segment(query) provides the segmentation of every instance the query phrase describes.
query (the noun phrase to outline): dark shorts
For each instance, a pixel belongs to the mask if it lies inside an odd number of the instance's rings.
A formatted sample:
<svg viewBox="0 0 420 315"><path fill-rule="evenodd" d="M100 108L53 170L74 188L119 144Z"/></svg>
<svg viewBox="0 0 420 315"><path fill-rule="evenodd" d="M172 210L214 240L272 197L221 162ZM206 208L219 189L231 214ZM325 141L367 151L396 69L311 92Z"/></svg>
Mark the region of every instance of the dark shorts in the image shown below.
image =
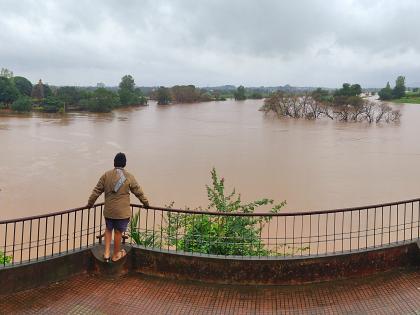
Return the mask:
<svg viewBox="0 0 420 315"><path fill-rule="evenodd" d="M125 219L117 219L105 218L106 226L107 229L111 231L115 229L121 232L125 232L127 230L127 226L129 222L130 219L129 218Z"/></svg>

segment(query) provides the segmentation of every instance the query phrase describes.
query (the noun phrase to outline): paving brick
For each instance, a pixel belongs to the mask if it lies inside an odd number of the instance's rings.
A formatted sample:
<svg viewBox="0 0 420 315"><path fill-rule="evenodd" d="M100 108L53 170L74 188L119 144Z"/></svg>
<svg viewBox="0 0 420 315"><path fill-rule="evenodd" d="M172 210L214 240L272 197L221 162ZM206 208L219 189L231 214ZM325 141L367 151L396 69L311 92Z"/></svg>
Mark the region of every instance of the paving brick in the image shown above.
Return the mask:
<svg viewBox="0 0 420 315"><path fill-rule="evenodd" d="M297 286L246 286L214 285L191 282L185 282L149 277L137 274L128 276L115 280L106 279L91 275L80 275L67 280L44 287L0 297L0 314L7 314L142 314L283 314L420 314L420 270L406 270L388 273L366 278Z"/></svg>

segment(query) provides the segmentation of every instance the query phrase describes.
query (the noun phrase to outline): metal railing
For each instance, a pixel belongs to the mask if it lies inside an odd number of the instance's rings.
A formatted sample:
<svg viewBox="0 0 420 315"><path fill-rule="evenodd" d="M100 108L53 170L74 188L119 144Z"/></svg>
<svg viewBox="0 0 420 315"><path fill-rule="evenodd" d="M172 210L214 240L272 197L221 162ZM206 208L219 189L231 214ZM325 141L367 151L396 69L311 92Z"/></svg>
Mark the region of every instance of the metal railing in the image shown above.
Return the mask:
<svg viewBox="0 0 420 315"><path fill-rule="evenodd" d="M131 205L132 217L127 235L130 243L150 248L168 251L209 255L252 257L265 257L270 256L287 259L295 257L312 257L348 253L387 247L420 240L420 199L411 200L360 207L324 211L285 213L232 213L196 210L188 210L154 207L145 208L139 205ZM97 237L104 233L103 204L98 204L91 208L78 208L50 214L25 218L0 221L0 268L36 261L90 247L98 243Z"/></svg>
<svg viewBox="0 0 420 315"><path fill-rule="evenodd" d="M95 236L100 235L104 232L103 208L103 204L98 204L90 208L84 207L66 210L49 214L16 219L13 219L0 221L0 268L8 266L12 266L28 262L44 260L56 255L68 254L70 252L95 245L98 242Z"/></svg>

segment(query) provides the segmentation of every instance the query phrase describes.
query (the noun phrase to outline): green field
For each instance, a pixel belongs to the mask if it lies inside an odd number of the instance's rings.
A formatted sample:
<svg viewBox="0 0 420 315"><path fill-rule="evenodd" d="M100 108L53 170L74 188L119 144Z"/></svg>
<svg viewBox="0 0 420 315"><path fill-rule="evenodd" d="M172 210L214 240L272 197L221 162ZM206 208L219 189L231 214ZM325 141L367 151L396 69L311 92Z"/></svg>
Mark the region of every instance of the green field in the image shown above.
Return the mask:
<svg viewBox="0 0 420 315"><path fill-rule="evenodd" d="M415 96L417 97L405 97L398 99L394 99L390 100L391 102L398 103L407 103L416 104L420 104L420 96Z"/></svg>

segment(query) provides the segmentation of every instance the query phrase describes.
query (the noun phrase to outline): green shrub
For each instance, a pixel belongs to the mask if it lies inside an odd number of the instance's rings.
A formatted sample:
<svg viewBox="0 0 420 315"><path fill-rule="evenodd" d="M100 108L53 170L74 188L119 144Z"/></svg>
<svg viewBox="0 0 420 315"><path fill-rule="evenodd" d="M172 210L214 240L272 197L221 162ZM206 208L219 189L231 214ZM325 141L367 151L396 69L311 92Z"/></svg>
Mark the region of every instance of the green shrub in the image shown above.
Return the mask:
<svg viewBox="0 0 420 315"><path fill-rule="evenodd" d="M138 224L139 220L139 211L138 213L134 214L130 221L129 230L129 235L136 244L141 245L147 247L161 247L162 244L159 233L158 235L155 230L153 230L142 232L137 229Z"/></svg>
<svg viewBox="0 0 420 315"><path fill-rule="evenodd" d="M49 96L45 98L43 102L43 111L47 112L51 112L53 113L61 111L64 107L64 102L60 99L57 97L51 96Z"/></svg>
<svg viewBox="0 0 420 315"><path fill-rule="evenodd" d="M1 250L0 253L0 265L3 265L11 263L12 260L12 256L9 256L5 255Z"/></svg>
<svg viewBox="0 0 420 315"><path fill-rule="evenodd" d="M135 214L132 219L129 232L134 242L140 245L151 247L160 247L165 246L179 250L206 254L252 256L264 256L275 255L276 253L266 248L262 241L261 234L265 224L272 220L272 216L225 216L226 213L253 213L258 207L270 205L272 213L277 213L286 203L274 204L274 200L265 198L248 203L242 203L240 194L236 194L235 188L230 194L225 195L225 183L224 178L219 178L214 167L211 172L212 186L206 186L209 203L206 211L215 210L222 215L190 214L168 212L164 218L164 225L156 228L162 232L150 231L140 232L137 228L139 213Z"/></svg>
<svg viewBox="0 0 420 315"><path fill-rule="evenodd" d="M32 110L32 103L31 98L27 97L21 97L12 103L11 108L13 111L22 112L28 112Z"/></svg>

